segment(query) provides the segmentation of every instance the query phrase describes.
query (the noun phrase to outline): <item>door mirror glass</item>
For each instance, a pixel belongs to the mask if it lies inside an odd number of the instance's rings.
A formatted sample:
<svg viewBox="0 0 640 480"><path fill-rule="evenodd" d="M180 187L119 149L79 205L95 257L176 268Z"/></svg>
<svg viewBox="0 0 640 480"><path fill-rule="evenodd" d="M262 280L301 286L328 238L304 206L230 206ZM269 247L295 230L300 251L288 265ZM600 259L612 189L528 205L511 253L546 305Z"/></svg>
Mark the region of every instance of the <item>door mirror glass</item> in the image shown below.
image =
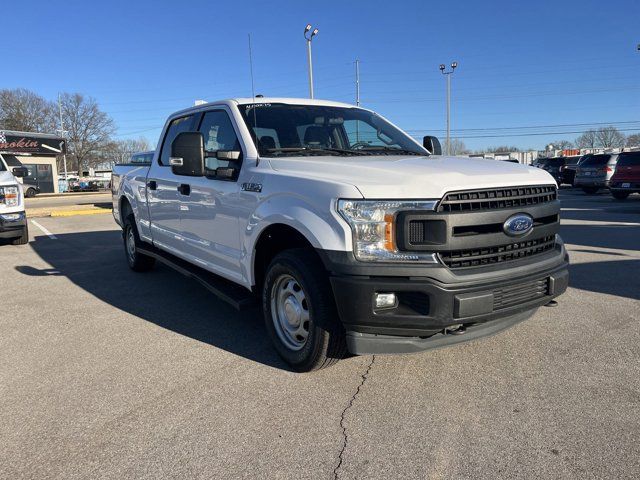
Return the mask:
<svg viewBox="0 0 640 480"><path fill-rule="evenodd" d="M432 136L423 136L423 144L424 148L428 150L431 154L436 155L442 155L442 149L441 145L439 141L436 137Z"/></svg>
<svg viewBox="0 0 640 480"><path fill-rule="evenodd" d="M173 173L176 175L191 176L204 176L204 144L203 135L198 132L183 132L178 134L171 144L171 154L169 162Z"/></svg>
<svg viewBox="0 0 640 480"><path fill-rule="evenodd" d="M16 167L12 169L13 175L16 177L24 177L28 175L28 169L25 167Z"/></svg>

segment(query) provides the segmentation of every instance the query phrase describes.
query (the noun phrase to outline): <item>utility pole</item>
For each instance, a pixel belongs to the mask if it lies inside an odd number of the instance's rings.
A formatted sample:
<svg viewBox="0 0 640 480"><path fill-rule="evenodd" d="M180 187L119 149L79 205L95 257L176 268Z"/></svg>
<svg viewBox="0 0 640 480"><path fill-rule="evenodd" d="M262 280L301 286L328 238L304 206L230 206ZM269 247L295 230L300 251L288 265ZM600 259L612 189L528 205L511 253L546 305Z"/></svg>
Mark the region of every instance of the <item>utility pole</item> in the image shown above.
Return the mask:
<svg viewBox="0 0 640 480"><path fill-rule="evenodd" d="M446 128L447 132L446 143L446 155L450 155L451 149L450 142L451 144L450 133L450 109L451 87L451 76L458 65L457 62L451 62L451 71L445 71L446 68L444 64L439 65L440 72L445 75L447 79L446 111Z"/></svg>
<svg viewBox="0 0 640 480"><path fill-rule="evenodd" d="M360 60L356 59L355 64L356 84L356 105L360 107L360 80L359 65L359 61Z"/></svg>
<svg viewBox="0 0 640 480"><path fill-rule="evenodd" d="M304 36L307 42L308 71L309 79L309 90L310 98L313 99L314 98L313 75L312 56L311 43L314 36L318 34L318 29L316 28L312 31L310 30L313 28L311 24L307 24L304 31Z"/></svg>
<svg viewBox="0 0 640 480"><path fill-rule="evenodd" d="M63 153L63 165L65 182L68 182L67 167L66 155L65 151L67 146L66 143L66 137L63 125L62 109L61 104L61 96L59 92L58 97L59 114L60 124L60 134L65 142Z"/></svg>

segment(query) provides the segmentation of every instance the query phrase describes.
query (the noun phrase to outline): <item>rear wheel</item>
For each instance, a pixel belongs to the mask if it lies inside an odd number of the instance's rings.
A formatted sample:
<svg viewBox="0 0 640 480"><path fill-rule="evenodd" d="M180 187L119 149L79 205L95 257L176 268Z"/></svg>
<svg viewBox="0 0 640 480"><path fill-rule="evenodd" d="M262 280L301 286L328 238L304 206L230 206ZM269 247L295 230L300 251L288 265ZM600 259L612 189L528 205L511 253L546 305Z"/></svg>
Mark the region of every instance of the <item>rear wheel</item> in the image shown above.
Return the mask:
<svg viewBox="0 0 640 480"><path fill-rule="evenodd" d="M583 192L590 195L594 194L598 191L598 187L582 187Z"/></svg>
<svg viewBox="0 0 640 480"><path fill-rule="evenodd" d="M611 191L612 196L616 199L619 200L623 200L627 199L630 194L629 192L623 192L615 191Z"/></svg>
<svg viewBox="0 0 640 480"><path fill-rule="evenodd" d="M275 257L267 269L262 293L263 311L266 328L273 343L280 356L295 369L299 371L310 371L330 366L346 355L345 333L335 307L335 302L326 271L312 249L293 249L282 252Z"/></svg>
<svg viewBox="0 0 640 480"><path fill-rule="evenodd" d="M29 240L28 226L26 224L23 228L21 236L18 237L11 240L12 245L23 245L28 244Z"/></svg>
<svg viewBox="0 0 640 480"><path fill-rule="evenodd" d="M33 188L28 188L25 192L25 197L30 198L35 197L36 193L36 190Z"/></svg>
<svg viewBox="0 0 640 480"><path fill-rule="evenodd" d="M145 272L151 270L155 264L155 259L139 252L139 248L143 245L138 234L134 216L135 215L131 214L125 219L123 233L125 253L129 267L133 270L139 272Z"/></svg>

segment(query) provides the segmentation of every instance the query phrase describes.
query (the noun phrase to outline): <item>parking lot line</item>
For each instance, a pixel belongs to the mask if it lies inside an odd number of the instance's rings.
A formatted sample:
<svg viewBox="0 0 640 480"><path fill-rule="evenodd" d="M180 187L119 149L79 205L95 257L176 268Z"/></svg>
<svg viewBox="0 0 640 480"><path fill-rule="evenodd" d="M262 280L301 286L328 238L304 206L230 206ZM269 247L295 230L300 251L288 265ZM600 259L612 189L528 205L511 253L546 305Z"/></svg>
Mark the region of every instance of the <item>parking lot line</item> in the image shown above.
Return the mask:
<svg viewBox="0 0 640 480"><path fill-rule="evenodd" d="M45 234L51 239L52 239L54 240L58 238L47 229L43 226L34 220L31 220L31 223L37 227Z"/></svg>

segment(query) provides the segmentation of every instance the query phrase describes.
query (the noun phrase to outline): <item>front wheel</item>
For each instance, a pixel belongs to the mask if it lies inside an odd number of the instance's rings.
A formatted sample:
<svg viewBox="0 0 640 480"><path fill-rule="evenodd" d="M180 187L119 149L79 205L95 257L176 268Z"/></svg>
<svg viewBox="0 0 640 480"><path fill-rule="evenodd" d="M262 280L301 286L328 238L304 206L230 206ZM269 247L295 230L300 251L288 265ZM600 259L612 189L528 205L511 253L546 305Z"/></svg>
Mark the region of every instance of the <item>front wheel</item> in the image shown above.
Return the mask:
<svg viewBox="0 0 640 480"><path fill-rule="evenodd" d="M36 190L33 188L28 188L25 193L25 197L30 198L32 198L36 196Z"/></svg>
<svg viewBox="0 0 640 480"><path fill-rule="evenodd" d="M155 259L139 252L139 248L142 244L138 234L134 215L130 214L125 220L123 234L125 252L128 264L131 269L138 272L145 272L151 270L155 263Z"/></svg>
<svg viewBox="0 0 640 480"><path fill-rule="evenodd" d="M262 295L263 311L266 328L273 343L280 356L295 369L299 371L311 371L330 366L346 355L345 333L335 307L335 302L327 274L314 251L310 249L292 249L278 254L269 265L265 278Z"/></svg>
<svg viewBox="0 0 640 480"><path fill-rule="evenodd" d="M28 244L29 240L28 226L26 224L23 228L20 236L11 240L12 245L23 245Z"/></svg>
<svg viewBox="0 0 640 480"><path fill-rule="evenodd" d="M630 194L629 192L625 192L613 191L611 192L613 197L618 200L623 200L627 199Z"/></svg>
<svg viewBox="0 0 640 480"><path fill-rule="evenodd" d="M584 192L585 193L590 195L594 194L598 191L598 187L583 187L582 189Z"/></svg>

